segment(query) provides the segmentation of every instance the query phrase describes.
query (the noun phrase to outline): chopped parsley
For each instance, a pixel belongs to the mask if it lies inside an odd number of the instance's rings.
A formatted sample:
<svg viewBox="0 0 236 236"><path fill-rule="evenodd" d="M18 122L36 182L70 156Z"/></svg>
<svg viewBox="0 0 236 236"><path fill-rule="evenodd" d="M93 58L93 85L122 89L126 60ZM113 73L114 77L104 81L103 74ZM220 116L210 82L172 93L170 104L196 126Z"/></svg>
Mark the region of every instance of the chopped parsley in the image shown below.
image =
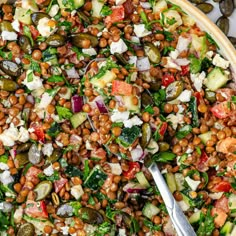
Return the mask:
<svg viewBox="0 0 236 236"><path fill-rule="evenodd" d="M70 109L64 107L58 106L56 106L56 110L58 114L60 119L66 118L64 119L70 119L73 115L73 114Z"/></svg>

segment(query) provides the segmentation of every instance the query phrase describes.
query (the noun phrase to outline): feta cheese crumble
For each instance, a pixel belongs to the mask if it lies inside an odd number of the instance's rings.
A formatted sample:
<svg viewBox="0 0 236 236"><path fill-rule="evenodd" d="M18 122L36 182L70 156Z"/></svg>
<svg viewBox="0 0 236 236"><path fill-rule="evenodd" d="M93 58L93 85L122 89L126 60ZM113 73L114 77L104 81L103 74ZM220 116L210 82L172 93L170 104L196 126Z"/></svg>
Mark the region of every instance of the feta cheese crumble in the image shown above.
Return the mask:
<svg viewBox="0 0 236 236"><path fill-rule="evenodd" d="M16 18L11 24L13 28L16 32L20 32L20 24L18 20Z"/></svg>
<svg viewBox="0 0 236 236"><path fill-rule="evenodd" d="M189 186L193 191L196 191L197 188L201 182L202 181L196 181L192 179L188 176L185 178L185 180Z"/></svg>
<svg viewBox="0 0 236 236"><path fill-rule="evenodd" d="M1 36L3 40L6 40L13 41L17 40L17 34L15 32L3 31L2 32Z"/></svg>
<svg viewBox="0 0 236 236"><path fill-rule="evenodd" d="M52 17L56 16L60 8L59 7L57 4L56 4L52 5L52 6L48 14L48 15Z"/></svg>
<svg viewBox="0 0 236 236"><path fill-rule="evenodd" d="M111 121L114 122L124 122L124 121L129 119L129 113L130 115L129 111L121 112L120 112L116 110L115 110L113 114L111 116Z"/></svg>
<svg viewBox="0 0 236 236"><path fill-rule="evenodd" d="M128 49L127 45L125 43L122 39L118 39L120 40L116 42L112 42L110 46L110 50L111 54L117 53L121 54L127 51Z"/></svg>
<svg viewBox="0 0 236 236"><path fill-rule="evenodd" d="M0 173L0 182L4 183L3 184L3 185L7 185L13 182L14 182L14 180L12 176L11 175L9 170L5 170L4 172Z"/></svg>
<svg viewBox="0 0 236 236"><path fill-rule="evenodd" d="M43 170L43 173L47 176L52 176L54 174L54 170L52 164L50 165L46 168Z"/></svg>
<svg viewBox="0 0 236 236"><path fill-rule="evenodd" d="M26 77L22 83L22 84L26 85L28 89L33 90L39 89L39 88L43 87L42 81L39 76L34 75L33 71L32 70L28 70L26 74Z"/></svg>
<svg viewBox="0 0 236 236"><path fill-rule="evenodd" d="M176 99L182 102L189 102L191 98L191 91L189 90L185 90L179 95L180 96Z"/></svg>
<svg viewBox="0 0 236 236"><path fill-rule="evenodd" d="M192 81L195 88L198 92L200 92L202 88L203 82L206 77L206 73L203 71L199 74L200 73L196 74L190 74L191 81Z"/></svg>
<svg viewBox="0 0 236 236"><path fill-rule="evenodd" d="M124 121L124 125L126 128L130 128L135 125L137 125L138 126L143 124L143 121L137 116L133 116L132 118Z"/></svg>
<svg viewBox="0 0 236 236"><path fill-rule="evenodd" d="M82 53L86 54L90 56L94 56L98 54L97 53L95 49L93 48L89 48L85 49L82 49Z"/></svg>
<svg viewBox="0 0 236 236"><path fill-rule="evenodd" d="M49 157L50 156L52 155L53 151L53 147L52 143L46 143L45 145L44 143L44 147L43 145L42 151L44 155Z"/></svg>
<svg viewBox="0 0 236 236"><path fill-rule="evenodd" d="M216 54L212 61L213 65L217 66L221 68L226 69L229 67L230 63L230 62L224 59L218 54Z"/></svg>
<svg viewBox="0 0 236 236"><path fill-rule="evenodd" d="M72 187L71 190L71 195L75 197L76 200L78 200L84 193L83 189L81 185L76 185Z"/></svg>
<svg viewBox="0 0 236 236"><path fill-rule="evenodd" d="M134 33L135 33L137 37L142 38L140 37L144 37L151 34L153 32L148 31L145 26L145 24L134 24Z"/></svg>

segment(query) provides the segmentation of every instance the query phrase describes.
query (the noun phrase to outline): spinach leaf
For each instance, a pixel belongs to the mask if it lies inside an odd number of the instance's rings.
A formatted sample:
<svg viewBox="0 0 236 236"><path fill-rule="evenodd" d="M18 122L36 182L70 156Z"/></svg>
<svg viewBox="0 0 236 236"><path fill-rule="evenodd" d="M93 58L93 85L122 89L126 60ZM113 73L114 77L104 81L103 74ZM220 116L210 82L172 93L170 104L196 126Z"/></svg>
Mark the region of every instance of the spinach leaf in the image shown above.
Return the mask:
<svg viewBox="0 0 236 236"><path fill-rule="evenodd" d="M48 180L54 182L55 180L59 180L60 179L59 172L58 171L54 171L53 175L49 176L43 175L45 174L40 173L38 176L40 180Z"/></svg>
<svg viewBox="0 0 236 236"><path fill-rule="evenodd" d="M84 180L89 176L90 170L89 165L89 161L87 160L85 160L84 164L83 179Z"/></svg>
<svg viewBox="0 0 236 236"><path fill-rule="evenodd" d="M154 114L154 111L152 106L150 105L149 105L145 107L144 112L148 112L150 114Z"/></svg>
<svg viewBox="0 0 236 236"><path fill-rule="evenodd" d="M7 216L8 215L5 215L1 210L0 212L0 220L1 218L0 223L0 232L7 230L10 224L10 222Z"/></svg>
<svg viewBox="0 0 236 236"><path fill-rule="evenodd" d="M34 46L34 41L32 37L31 32L28 26L24 25L26 26L23 26L23 31L24 35L28 37L30 40L32 46Z"/></svg>
<svg viewBox="0 0 236 236"><path fill-rule="evenodd" d="M156 225L154 224L150 221L146 219L144 219L143 224L150 229L151 232L156 231L160 231L161 229L161 225Z"/></svg>
<svg viewBox="0 0 236 236"><path fill-rule="evenodd" d="M190 55L189 57L190 61L190 69L191 73L195 74L201 71L201 61L200 59L195 57L194 55Z"/></svg>
<svg viewBox="0 0 236 236"><path fill-rule="evenodd" d="M206 215L205 216L202 212L200 218L200 222L199 227L197 231L197 235L202 236L208 236L212 235L212 233L215 228L214 221L214 217L211 216L211 209L210 207L207 211Z"/></svg>
<svg viewBox="0 0 236 236"><path fill-rule="evenodd" d="M192 114L192 127L198 127L199 125L198 111L197 108L197 101L196 97L192 96L189 103L189 109Z"/></svg>
<svg viewBox="0 0 236 236"><path fill-rule="evenodd" d="M55 137L59 134L61 130L60 125L56 122L55 121L47 131L47 134L51 137Z"/></svg>
<svg viewBox="0 0 236 236"><path fill-rule="evenodd" d="M59 22L58 25L59 26L64 26L65 27L65 31L70 31L70 30L72 26L72 22L66 21L61 21L63 22Z"/></svg>
<svg viewBox="0 0 236 236"><path fill-rule="evenodd" d="M166 93L164 89L159 89L159 91L153 94L153 100L156 106L160 106L166 99Z"/></svg>
<svg viewBox="0 0 236 236"><path fill-rule="evenodd" d="M110 232L111 230L111 223L106 221L104 222L98 226L98 227L94 233L94 235L99 236L103 236Z"/></svg>
<svg viewBox="0 0 236 236"><path fill-rule="evenodd" d="M163 52L162 52L164 56L168 55L169 52L174 51L175 51L175 48L171 46L166 46L168 47L164 47Z"/></svg>
<svg viewBox="0 0 236 236"><path fill-rule="evenodd" d="M70 177L75 177L77 176L82 177L83 175L81 171L76 167L71 165L68 165L65 169L65 174L66 174Z"/></svg>

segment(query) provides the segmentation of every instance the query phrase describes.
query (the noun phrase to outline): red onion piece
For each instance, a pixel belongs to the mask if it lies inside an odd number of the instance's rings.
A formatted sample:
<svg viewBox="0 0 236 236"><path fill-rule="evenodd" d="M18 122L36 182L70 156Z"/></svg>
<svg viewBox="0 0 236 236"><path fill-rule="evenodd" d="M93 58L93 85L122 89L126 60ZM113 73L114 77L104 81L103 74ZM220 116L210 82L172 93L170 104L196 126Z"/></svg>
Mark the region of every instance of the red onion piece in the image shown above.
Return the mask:
<svg viewBox="0 0 236 236"><path fill-rule="evenodd" d="M75 114L76 113L81 111L84 104L83 101L83 97L81 96L75 95L71 98L72 106L72 110Z"/></svg>
<svg viewBox="0 0 236 236"><path fill-rule="evenodd" d="M106 106L102 97L100 96L98 96L95 100L95 102L101 114L102 113L108 113L108 110Z"/></svg>
<svg viewBox="0 0 236 236"><path fill-rule="evenodd" d="M143 186L137 183L131 182L130 182L124 186L123 189L125 192L130 193L139 193L145 190L146 188Z"/></svg>
<svg viewBox="0 0 236 236"><path fill-rule="evenodd" d="M26 99L27 101L28 102L32 104L36 103L35 102L34 97L31 95L27 95Z"/></svg>

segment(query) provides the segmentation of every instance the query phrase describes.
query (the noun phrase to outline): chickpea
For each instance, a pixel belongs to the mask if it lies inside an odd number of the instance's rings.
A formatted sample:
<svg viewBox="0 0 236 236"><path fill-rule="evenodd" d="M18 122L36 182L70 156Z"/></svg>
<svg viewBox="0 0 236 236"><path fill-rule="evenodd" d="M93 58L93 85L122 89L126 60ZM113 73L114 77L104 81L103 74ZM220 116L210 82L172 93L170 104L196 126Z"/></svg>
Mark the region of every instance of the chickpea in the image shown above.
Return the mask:
<svg viewBox="0 0 236 236"><path fill-rule="evenodd" d="M41 60L42 56L42 52L40 50L36 49L37 50L34 50L32 54L32 58L37 61Z"/></svg>
<svg viewBox="0 0 236 236"><path fill-rule="evenodd" d="M173 105L169 103L166 103L164 106L164 112L167 113L171 113L173 110Z"/></svg>
<svg viewBox="0 0 236 236"><path fill-rule="evenodd" d="M89 39L85 39L81 42L82 48L89 48L91 44L91 41Z"/></svg>
<svg viewBox="0 0 236 236"><path fill-rule="evenodd" d="M198 110L200 113L204 113L207 112L207 106L203 103L201 103L200 105L199 103Z"/></svg>
<svg viewBox="0 0 236 236"><path fill-rule="evenodd" d="M51 234L53 229L51 226L47 225L44 227L44 232L47 234Z"/></svg>
<svg viewBox="0 0 236 236"><path fill-rule="evenodd" d="M148 112L144 112L142 115L142 120L145 122L149 122L150 118L150 114Z"/></svg>
<svg viewBox="0 0 236 236"><path fill-rule="evenodd" d="M154 216L152 220L154 224L158 225L161 224L162 221L160 216Z"/></svg>
<svg viewBox="0 0 236 236"><path fill-rule="evenodd" d="M89 104L84 104L82 108L84 112L88 113L91 112L91 108Z"/></svg>
<svg viewBox="0 0 236 236"><path fill-rule="evenodd" d="M22 185L20 183L16 183L13 187L16 192L19 193L21 191Z"/></svg>
<svg viewBox="0 0 236 236"><path fill-rule="evenodd" d="M120 136L122 129L119 127L113 127L112 130L113 135L117 137Z"/></svg>

